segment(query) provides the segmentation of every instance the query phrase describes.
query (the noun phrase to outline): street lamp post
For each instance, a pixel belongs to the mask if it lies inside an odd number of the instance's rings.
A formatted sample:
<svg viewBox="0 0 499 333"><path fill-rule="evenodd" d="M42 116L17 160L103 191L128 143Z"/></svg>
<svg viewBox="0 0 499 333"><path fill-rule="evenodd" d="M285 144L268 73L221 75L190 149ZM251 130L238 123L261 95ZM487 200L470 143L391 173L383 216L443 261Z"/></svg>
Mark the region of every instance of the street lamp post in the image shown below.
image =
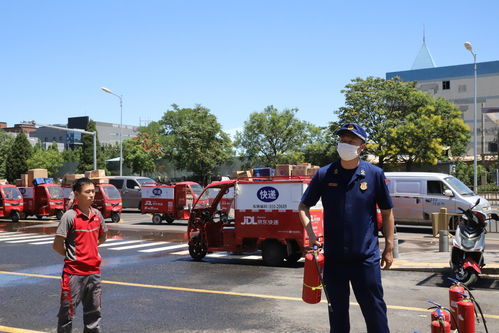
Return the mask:
<svg viewBox="0 0 499 333"><path fill-rule="evenodd" d="M110 89L104 87L100 88L105 92L115 96L119 98L120 102L120 130L119 134L120 148L120 176L122 176L123 162L123 157L122 138L122 111L123 97L124 96L113 93Z"/></svg>
<svg viewBox="0 0 499 333"><path fill-rule="evenodd" d="M464 45L467 50L473 55L474 63L474 111L473 124L474 122L473 129L473 140L474 162L474 177L473 181L474 191L476 192L478 187L477 184L477 73L476 54L473 50L471 42L465 42Z"/></svg>

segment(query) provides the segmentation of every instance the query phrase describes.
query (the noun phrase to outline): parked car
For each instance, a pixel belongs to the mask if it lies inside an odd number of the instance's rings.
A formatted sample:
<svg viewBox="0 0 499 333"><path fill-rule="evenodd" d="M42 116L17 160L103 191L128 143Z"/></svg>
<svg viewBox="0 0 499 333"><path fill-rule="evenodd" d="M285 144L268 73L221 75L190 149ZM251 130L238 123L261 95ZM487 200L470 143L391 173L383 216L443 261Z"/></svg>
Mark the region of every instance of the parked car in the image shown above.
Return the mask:
<svg viewBox="0 0 499 333"><path fill-rule="evenodd" d="M447 208L448 213L460 214L462 212L457 208L467 209L473 206L479 197L481 210L487 211L490 210L490 205L487 200L477 195L456 177L446 174L440 173L418 172L388 172L384 174L388 180L388 187L393 201L395 221L400 224L416 224L431 225L431 214L439 211L443 207Z"/></svg>
<svg viewBox="0 0 499 333"><path fill-rule="evenodd" d="M109 179L110 184L114 185L121 195L123 208L141 208L141 189L143 185L153 185L157 183L152 179L147 177L129 176L110 176Z"/></svg>

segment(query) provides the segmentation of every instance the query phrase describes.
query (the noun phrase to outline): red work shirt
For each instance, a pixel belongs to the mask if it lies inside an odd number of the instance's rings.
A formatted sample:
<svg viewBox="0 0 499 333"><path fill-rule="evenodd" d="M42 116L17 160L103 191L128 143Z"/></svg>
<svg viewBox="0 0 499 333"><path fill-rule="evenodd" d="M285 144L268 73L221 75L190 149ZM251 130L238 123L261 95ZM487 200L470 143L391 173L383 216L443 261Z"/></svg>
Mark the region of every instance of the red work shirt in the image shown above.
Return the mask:
<svg viewBox="0 0 499 333"><path fill-rule="evenodd" d="M90 208L89 217L83 213L76 207L65 212L57 229L56 234L65 238L66 253L63 272L74 275L87 275L100 273L100 265L102 260L98 251L98 242L99 236L108 230L102 215L97 209Z"/></svg>

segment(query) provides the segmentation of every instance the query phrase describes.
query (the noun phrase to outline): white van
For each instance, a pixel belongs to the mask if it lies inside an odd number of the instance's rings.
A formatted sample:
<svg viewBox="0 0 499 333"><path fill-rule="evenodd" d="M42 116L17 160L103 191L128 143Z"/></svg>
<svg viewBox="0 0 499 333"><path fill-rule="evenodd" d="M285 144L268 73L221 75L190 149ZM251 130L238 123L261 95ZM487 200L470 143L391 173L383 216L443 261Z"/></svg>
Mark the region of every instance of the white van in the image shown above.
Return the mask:
<svg viewBox="0 0 499 333"><path fill-rule="evenodd" d="M485 210L490 210L490 205L487 200L477 195L463 183L458 179L451 175L439 173L419 172L388 172L384 174L388 180L388 187L393 201L395 221L402 224L406 223L417 224L431 225L431 214L438 211L443 207L447 208L448 213L460 213L459 208L466 209L474 205L477 199L480 198L480 207Z"/></svg>

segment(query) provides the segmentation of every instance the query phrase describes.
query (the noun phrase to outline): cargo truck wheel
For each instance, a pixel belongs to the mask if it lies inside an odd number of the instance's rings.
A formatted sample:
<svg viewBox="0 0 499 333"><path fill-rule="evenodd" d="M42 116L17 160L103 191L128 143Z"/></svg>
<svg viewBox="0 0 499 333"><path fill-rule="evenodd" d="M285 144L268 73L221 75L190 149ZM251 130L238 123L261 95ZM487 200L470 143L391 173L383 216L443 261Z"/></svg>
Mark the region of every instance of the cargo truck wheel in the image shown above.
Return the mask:
<svg viewBox="0 0 499 333"><path fill-rule="evenodd" d="M12 222L18 222L20 219L20 213L17 211L13 211L11 214L11 218Z"/></svg>
<svg viewBox="0 0 499 333"><path fill-rule="evenodd" d="M161 214L156 213L154 214L153 215L152 220L153 224L161 224L162 220L162 218Z"/></svg>
<svg viewBox="0 0 499 333"><path fill-rule="evenodd" d="M56 217L58 220L62 220L61 219L64 213L62 210L56 210Z"/></svg>
<svg viewBox="0 0 499 333"><path fill-rule="evenodd" d="M300 252L296 252L291 254L286 257L286 260L288 264L294 264L302 257L302 253Z"/></svg>
<svg viewBox="0 0 499 333"><path fill-rule="evenodd" d="M174 218L167 214L164 214L163 217L165 220L167 224L172 224L174 222Z"/></svg>
<svg viewBox="0 0 499 333"><path fill-rule="evenodd" d="M111 219L113 223L118 223L120 220L120 214L116 212L112 212L111 215Z"/></svg>
<svg viewBox="0 0 499 333"><path fill-rule="evenodd" d="M264 260L265 265L270 266L279 266L283 264L283 261L286 255L286 249L281 243L276 240L268 240L264 242L262 254L263 262Z"/></svg>
<svg viewBox="0 0 499 333"><path fill-rule="evenodd" d="M43 219L43 216L41 215L36 215L37 219L39 220Z"/></svg>
<svg viewBox="0 0 499 333"><path fill-rule="evenodd" d="M201 242L198 236L194 237L193 237L189 243L189 253L194 260L198 261L202 259L206 256L207 252L207 249L206 244Z"/></svg>

